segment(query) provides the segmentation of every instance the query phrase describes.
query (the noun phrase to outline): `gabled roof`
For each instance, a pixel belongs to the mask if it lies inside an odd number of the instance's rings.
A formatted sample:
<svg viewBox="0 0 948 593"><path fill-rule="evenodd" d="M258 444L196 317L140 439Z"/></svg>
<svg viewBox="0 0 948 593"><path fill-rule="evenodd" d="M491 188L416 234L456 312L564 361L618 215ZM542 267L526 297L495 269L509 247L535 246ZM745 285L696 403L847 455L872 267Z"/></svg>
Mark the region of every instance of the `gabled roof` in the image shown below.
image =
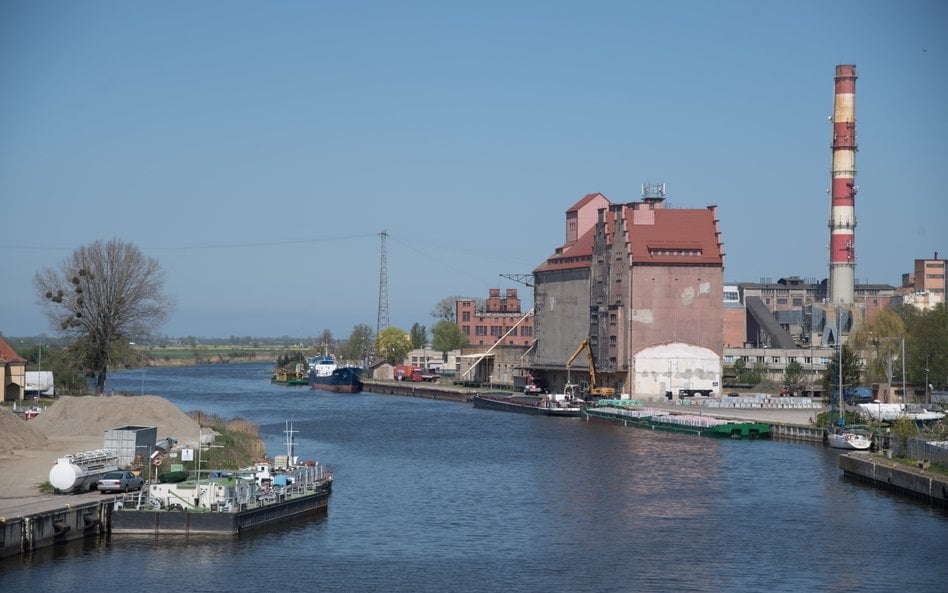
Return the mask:
<svg viewBox="0 0 948 593"><path fill-rule="evenodd" d="M598 197L600 197L608 201L608 199L602 194L597 192L595 193L591 193L586 195L576 203L572 207L567 210L567 213L577 211Z"/></svg>
<svg viewBox="0 0 948 593"><path fill-rule="evenodd" d="M2 338L0 338L0 364L26 364L28 361L18 355L14 349Z"/></svg>
<svg viewBox="0 0 948 593"><path fill-rule="evenodd" d="M542 272L572 269L588 268L591 262L595 235L595 228L588 231L576 241L562 246L542 264L533 271Z"/></svg>
<svg viewBox="0 0 948 593"><path fill-rule="evenodd" d="M688 209L655 208L648 213L651 220L648 224L634 224L634 213L633 204L624 204L622 208L622 221L627 234L633 265L723 265L723 255L714 208ZM595 228L588 231L575 242L564 244L542 264L533 271L538 272L588 268L591 264L595 238ZM610 207L604 214L607 241L613 242L618 210ZM602 194L588 194L569 210L577 210Z"/></svg>
<svg viewBox="0 0 948 593"><path fill-rule="evenodd" d="M646 265L650 264L671 265L706 264L723 265L723 256L718 234L714 211L708 208L702 209L673 209L663 208L654 210L654 224L632 224L632 212L630 208L625 208L624 215L633 265Z"/></svg>

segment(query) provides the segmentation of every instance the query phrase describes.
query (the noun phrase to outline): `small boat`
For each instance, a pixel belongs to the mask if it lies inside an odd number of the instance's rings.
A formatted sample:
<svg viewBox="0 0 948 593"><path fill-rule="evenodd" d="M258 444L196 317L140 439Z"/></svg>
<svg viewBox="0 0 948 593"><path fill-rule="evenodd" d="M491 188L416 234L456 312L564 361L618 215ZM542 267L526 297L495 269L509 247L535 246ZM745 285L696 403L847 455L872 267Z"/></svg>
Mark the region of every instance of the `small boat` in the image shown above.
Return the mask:
<svg viewBox="0 0 948 593"><path fill-rule="evenodd" d="M864 403L858 404L861 411L866 415L873 420L890 422L902 417L908 418L915 421L928 421L939 420L945 417L944 413L926 408L924 405L918 404L890 403L883 403L876 401L871 403Z"/></svg>
<svg viewBox="0 0 948 593"><path fill-rule="evenodd" d="M490 409L538 415L566 417L578 417L585 402L574 397L569 393L565 394L540 394L528 395L512 394L508 392L489 392L482 394L475 394L471 399L474 407L482 409Z"/></svg>
<svg viewBox="0 0 948 593"><path fill-rule="evenodd" d="M176 483L183 482L189 478L189 472L182 470L172 471L158 474L157 479L159 483Z"/></svg>
<svg viewBox="0 0 948 593"><path fill-rule="evenodd" d="M328 375L322 375L315 369L311 369L309 375L309 384L311 389L316 390L346 393L360 393L363 389L363 383L361 379L361 368L345 366L336 368Z"/></svg>
<svg viewBox="0 0 948 593"><path fill-rule="evenodd" d="M292 371L285 368L276 368L271 377L271 383L281 384L295 386L308 385L308 377L303 363L298 363Z"/></svg>
<svg viewBox="0 0 948 593"><path fill-rule="evenodd" d="M841 429L827 434L827 443L831 448L849 450L866 450L870 448L872 444L871 439L864 433L853 430Z"/></svg>

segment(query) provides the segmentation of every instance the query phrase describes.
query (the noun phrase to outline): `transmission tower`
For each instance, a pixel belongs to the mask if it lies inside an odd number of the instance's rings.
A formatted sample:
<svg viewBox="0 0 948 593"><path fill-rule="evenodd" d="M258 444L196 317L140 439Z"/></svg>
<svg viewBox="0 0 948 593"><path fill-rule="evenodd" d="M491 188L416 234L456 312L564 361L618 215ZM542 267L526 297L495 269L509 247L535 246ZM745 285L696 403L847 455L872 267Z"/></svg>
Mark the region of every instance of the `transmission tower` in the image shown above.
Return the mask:
<svg viewBox="0 0 948 593"><path fill-rule="evenodd" d="M388 286L387 277L387 264L386 243L387 233L384 229L379 234L381 241L380 270L379 283L378 310L376 333L377 338L381 330L387 328L389 324Z"/></svg>

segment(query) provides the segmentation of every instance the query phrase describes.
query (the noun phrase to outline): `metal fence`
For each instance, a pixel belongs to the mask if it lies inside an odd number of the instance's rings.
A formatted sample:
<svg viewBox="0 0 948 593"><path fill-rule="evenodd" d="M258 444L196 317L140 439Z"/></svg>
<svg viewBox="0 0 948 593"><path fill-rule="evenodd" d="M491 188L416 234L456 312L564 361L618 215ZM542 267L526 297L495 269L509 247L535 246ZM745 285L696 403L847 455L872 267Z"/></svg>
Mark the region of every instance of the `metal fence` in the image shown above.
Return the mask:
<svg viewBox="0 0 948 593"><path fill-rule="evenodd" d="M948 467L948 441L930 441L918 438L911 438L907 440L906 451L901 456L911 459L920 460L926 460L944 467Z"/></svg>

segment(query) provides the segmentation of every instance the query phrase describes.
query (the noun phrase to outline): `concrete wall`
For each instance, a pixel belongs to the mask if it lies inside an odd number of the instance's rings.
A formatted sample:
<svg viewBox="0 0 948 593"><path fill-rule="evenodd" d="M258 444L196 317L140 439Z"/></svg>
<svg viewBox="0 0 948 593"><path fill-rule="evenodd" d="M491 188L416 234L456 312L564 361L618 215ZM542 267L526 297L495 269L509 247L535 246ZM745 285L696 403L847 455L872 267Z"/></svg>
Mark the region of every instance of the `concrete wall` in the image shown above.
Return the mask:
<svg viewBox="0 0 948 593"><path fill-rule="evenodd" d="M534 352L534 364L541 366L557 366L564 369L567 359L589 334L589 268L579 268L536 274L534 291L535 299L535 329L537 341ZM586 367L585 360L577 360L575 365Z"/></svg>
<svg viewBox="0 0 948 593"><path fill-rule="evenodd" d="M80 539L87 536L107 532L111 498L98 502L86 503L54 510L10 518L4 518L0 523L0 558L16 555L52 545Z"/></svg>
<svg viewBox="0 0 948 593"><path fill-rule="evenodd" d="M642 349L633 356L634 382L632 397L663 396L668 390L677 395L679 389L712 389L715 396L721 396L721 379L722 367L721 358L717 353L710 349L680 342L675 342Z"/></svg>
<svg viewBox="0 0 948 593"><path fill-rule="evenodd" d="M633 266L632 271L632 353L656 344L678 341L708 348L721 356L723 351L723 271L721 267L705 266L676 267L672 266Z"/></svg>
<svg viewBox="0 0 948 593"><path fill-rule="evenodd" d="M943 475L881 460L848 454L839 456L839 466L847 476L853 477L882 488L918 497L934 504L948 507L948 480Z"/></svg>

